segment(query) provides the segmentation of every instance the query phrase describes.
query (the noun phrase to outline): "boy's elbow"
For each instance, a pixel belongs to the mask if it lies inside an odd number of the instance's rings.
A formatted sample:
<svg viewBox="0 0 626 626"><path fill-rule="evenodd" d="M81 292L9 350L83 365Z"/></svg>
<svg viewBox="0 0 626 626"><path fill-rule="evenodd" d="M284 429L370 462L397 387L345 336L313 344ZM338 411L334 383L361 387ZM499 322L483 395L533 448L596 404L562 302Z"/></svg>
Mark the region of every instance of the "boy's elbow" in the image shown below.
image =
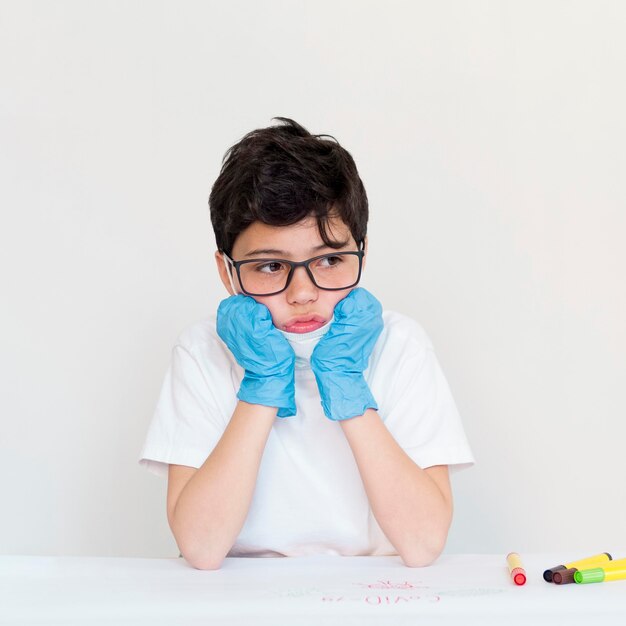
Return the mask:
<svg viewBox="0 0 626 626"><path fill-rule="evenodd" d="M181 554L187 563L196 569L203 570L216 570L220 569L224 561L224 556L217 557L219 556L202 553L192 553L181 550Z"/></svg>
<svg viewBox="0 0 626 626"><path fill-rule="evenodd" d="M223 559L219 561L202 561L196 564L192 564L193 567L200 570L216 570L220 569L223 563Z"/></svg>
<svg viewBox="0 0 626 626"><path fill-rule="evenodd" d="M440 553L431 553L421 552L416 554L408 555L404 554L400 555L403 562L405 566L413 568L426 567L433 564L438 558Z"/></svg>
<svg viewBox="0 0 626 626"><path fill-rule="evenodd" d="M224 559L204 558L189 558L185 557L185 559L193 568L201 570L217 570L221 568Z"/></svg>
<svg viewBox="0 0 626 626"><path fill-rule="evenodd" d="M401 558L406 566L414 568L430 566L439 558L444 549L447 537L435 539L427 543L413 546L413 549L406 549L400 553Z"/></svg>

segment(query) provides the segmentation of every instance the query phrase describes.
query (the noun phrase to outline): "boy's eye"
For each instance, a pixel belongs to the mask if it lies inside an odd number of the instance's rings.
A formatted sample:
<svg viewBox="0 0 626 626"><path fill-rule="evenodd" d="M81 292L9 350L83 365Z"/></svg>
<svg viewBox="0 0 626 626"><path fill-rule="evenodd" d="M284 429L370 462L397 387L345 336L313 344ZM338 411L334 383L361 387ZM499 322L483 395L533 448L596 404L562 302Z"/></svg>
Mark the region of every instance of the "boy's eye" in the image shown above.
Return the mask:
<svg viewBox="0 0 626 626"><path fill-rule="evenodd" d="M317 265L323 267L330 267L338 265L343 262L343 258L338 255L330 255L318 260Z"/></svg>
<svg viewBox="0 0 626 626"><path fill-rule="evenodd" d="M271 274L272 273L276 273L287 268L281 263L277 261L272 261L265 263L259 264L255 266L255 271L259 271L259 272Z"/></svg>

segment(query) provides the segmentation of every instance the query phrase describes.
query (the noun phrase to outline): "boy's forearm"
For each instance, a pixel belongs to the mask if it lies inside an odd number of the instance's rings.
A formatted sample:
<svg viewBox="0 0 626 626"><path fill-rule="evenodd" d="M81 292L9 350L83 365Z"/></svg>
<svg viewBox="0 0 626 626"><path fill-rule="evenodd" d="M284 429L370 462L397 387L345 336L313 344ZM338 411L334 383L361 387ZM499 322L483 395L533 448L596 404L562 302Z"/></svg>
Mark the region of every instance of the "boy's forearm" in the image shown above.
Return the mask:
<svg viewBox="0 0 626 626"><path fill-rule="evenodd" d="M387 429L376 411L368 409L364 415L339 422L352 450L374 515L382 530L408 566L423 566L432 563L442 551L446 541L452 515L452 505L426 470L419 467L401 448Z"/></svg>
<svg viewBox="0 0 626 626"><path fill-rule="evenodd" d="M218 569L234 543L245 521L254 491L261 459L277 412L276 408L250 404L239 401L229 423L217 445L203 464L189 480L180 494L173 513L171 528L181 552L187 561L195 567L203 569Z"/></svg>

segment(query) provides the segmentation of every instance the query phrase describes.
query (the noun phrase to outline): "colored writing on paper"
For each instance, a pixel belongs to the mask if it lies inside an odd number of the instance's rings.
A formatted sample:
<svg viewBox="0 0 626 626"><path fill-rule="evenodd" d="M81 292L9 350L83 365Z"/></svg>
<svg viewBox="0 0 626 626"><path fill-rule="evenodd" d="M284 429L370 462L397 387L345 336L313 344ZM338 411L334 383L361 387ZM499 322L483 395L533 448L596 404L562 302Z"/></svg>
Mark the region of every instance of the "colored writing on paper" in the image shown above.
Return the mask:
<svg viewBox="0 0 626 626"><path fill-rule="evenodd" d="M290 588L279 593L280 596L294 599L307 597L313 599L317 596L322 603L330 605L335 604L358 603L376 607L380 606L403 605L419 603L432 605L440 603L444 599L486 596L503 593L504 589L482 588L454 588L450 589L432 588L426 585L421 581L409 581L405 579L397 581L379 579L372 582L355 582L350 585L357 589L353 592L341 590L333 591L330 585L324 591L318 586Z"/></svg>

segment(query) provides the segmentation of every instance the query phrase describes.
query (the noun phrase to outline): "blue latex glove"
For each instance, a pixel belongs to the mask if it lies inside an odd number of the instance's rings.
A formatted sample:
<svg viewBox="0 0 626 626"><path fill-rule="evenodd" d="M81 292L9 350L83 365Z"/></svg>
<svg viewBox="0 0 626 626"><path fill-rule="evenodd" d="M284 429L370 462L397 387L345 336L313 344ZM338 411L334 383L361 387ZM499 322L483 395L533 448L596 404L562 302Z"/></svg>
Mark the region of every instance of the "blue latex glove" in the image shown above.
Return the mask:
<svg viewBox="0 0 626 626"><path fill-rule="evenodd" d="M383 328L382 307L379 301L369 292L363 288L355 288L335 306L333 323L328 331L317 344L311 356L311 366L316 378L321 398L322 407L327 418L338 421L362 415L367 408L378 409L377 404L363 375L373 348Z"/></svg>
<svg viewBox="0 0 626 626"><path fill-rule="evenodd" d="M249 403L278 407L277 417L287 417L296 415L295 392L295 353L287 340L273 324L268 308L251 297L239 294L227 298L220 303L217 314L217 333L232 352L236 360L245 372L236 398Z"/></svg>

